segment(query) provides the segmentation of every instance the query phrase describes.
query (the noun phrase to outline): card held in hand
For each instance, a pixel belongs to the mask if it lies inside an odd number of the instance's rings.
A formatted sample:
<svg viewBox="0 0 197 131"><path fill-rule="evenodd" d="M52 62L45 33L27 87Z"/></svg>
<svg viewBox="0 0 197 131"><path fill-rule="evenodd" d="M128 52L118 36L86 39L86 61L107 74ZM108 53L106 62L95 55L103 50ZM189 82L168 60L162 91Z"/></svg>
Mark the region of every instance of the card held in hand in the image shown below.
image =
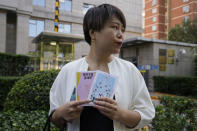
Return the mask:
<svg viewBox="0 0 197 131"><path fill-rule="evenodd" d="M88 98L93 101L97 98L104 97L112 98L114 94L116 88L117 82L117 77L107 73L101 71L97 71L96 73L96 77L95 77L93 82L92 85Z"/></svg>
<svg viewBox="0 0 197 131"><path fill-rule="evenodd" d="M86 72L77 72L76 76L77 76L76 91L76 100L78 101L83 100L87 100L88 98L88 97L91 87L92 84L95 76L96 76L96 72L92 71L88 71Z"/></svg>

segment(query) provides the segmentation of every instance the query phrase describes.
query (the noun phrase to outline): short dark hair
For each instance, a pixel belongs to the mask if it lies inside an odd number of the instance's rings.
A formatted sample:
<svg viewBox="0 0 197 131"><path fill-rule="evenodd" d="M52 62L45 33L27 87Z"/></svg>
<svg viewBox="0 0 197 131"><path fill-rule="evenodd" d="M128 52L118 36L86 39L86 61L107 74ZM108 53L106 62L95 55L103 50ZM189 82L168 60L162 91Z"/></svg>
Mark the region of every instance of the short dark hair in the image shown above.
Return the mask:
<svg viewBox="0 0 197 131"><path fill-rule="evenodd" d="M90 8L85 15L83 21L83 26L84 36L86 41L90 46L91 44L91 38L89 34L89 30L99 31L103 28L107 21L113 18L113 17L117 17L122 23L124 28L126 28L126 20L124 15L120 9L112 5L108 4L103 4L96 7Z"/></svg>

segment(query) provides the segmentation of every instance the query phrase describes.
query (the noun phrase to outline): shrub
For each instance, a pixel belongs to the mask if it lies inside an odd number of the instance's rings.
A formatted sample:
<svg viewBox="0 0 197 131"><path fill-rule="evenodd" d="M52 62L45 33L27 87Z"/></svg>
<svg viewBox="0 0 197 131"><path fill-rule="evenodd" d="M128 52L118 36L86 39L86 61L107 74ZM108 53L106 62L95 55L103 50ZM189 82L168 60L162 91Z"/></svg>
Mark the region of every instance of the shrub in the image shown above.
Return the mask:
<svg viewBox="0 0 197 131"><path fill-rule="evenodd" d="M47 118L48 112L42 111L32 111L28 113L25 113L16 111L14 112L0 112L0 131L42 131L43 128L45 124ZM52 123L51 125L52 131L58 131L58 130Z"/></svg>
<svg viewBox="0 0 197 131"><path fill-rule="evenodd" d="M8 93L15 83L16 81L20 79L20 77L1 77L0 75L0 110L4 109L3 108L3 104L6 98Z"/></svg>
<svg viewBox="0 0 197 131"><path fill-rule="evenodd" d="M14 111L16 110L26 112L34 110L41 110L48 111L49 109L49 92L52 85L59 71L60 70L52 70L48 71L37 71L26 75L16 82L14 86L9 93L6 99L4 106L4 111L11 110L9 111Z"/></svg>
<svg viewBox="0 0 197 131"><path fill-rule="evenodd" d="M154 87L155 91L157 91L167 93L178 95L186 96L190 96L197 97L197 77L176 77L160 76L155 76L153 77L154 81Z"/></svg>
<svg viewBox="0 0 197 131"><path fill-rule="evenodd" d="M23 55L13 55L5 53L0 53L0 76L21 76L28 73L28 70L26 68L30 59L30 57Z"/></svg>
<svg viewBox="0 0 197 131"><path fill-rule="evenodd" d="M195 76L197 76L197 54L195 57Z"/></svg>
<svg viewBox="0 0 197 131"><path fill-rule="evenodd" d="M197 116L196 118L197 110L197 100L191 99L184 97L176 97L164 96L160 98L162 100L160 101L162 105L156 107L156 116L153 120L152 124L153 128L153 130L157 131L159 130L164 131L166 130L171 131L180 130L180 131L184 129L189 131L196 130L197 130Z"/></svg>

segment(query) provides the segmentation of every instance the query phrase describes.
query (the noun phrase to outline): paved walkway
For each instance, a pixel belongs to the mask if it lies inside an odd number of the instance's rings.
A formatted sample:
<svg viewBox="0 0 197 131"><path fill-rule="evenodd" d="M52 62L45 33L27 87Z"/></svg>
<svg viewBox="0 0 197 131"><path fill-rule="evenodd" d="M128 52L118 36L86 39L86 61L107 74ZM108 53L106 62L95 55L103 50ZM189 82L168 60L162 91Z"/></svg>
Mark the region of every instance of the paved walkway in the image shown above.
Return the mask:
<svg viewBox="0 0 197 131"><path fill-rule="evenodd" d="M157 97L162 96L170 96L175 97L176 95L169 94L165 93L155 92L150 92L150 94L152 101L155 106L160 104L159 98Z"/></svg>

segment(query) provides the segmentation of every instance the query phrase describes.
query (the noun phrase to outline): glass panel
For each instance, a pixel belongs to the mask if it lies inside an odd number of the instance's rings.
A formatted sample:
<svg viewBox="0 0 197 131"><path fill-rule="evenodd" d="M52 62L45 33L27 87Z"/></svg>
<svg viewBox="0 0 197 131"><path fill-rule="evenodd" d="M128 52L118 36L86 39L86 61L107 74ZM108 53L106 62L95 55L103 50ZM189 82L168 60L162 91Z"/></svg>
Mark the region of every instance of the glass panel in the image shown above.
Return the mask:
<svg viewBox="0 0 197 131"><path fill-rule="evenodd" d="M189 12L189 5L188 5L184 7L183 8L183 12L185 13Z"/></svg>
<svg viewBox="0 0 197 131"><path fill-rule="evenodd" d="M59 24L59 28L58 32L65 33L71 33L71 25L69 24Z"/></svg>
<svg viewBox="0 0 197 131"><path fill-rule="evenodd" d="M152 6L156 5L157 1L158 0L153 0L152 2Z"/></svg>
<svg viewBox="0 0 197 131"><path fill-rule="evenodd" d="M64 32L67 33L71 33L71 25L67 24L65 24L64 27Z"/></svg>
<svg viewBox="0 0 197 131"><path fill-rule="evenodd" d="M93 5L84 3L83 6L83 14L85 14L88 10L89 9L95 6Z"/></svg>
<svg viewBox="0 0 197 131"><path fill-rule="evenodd" d="M37 0L33 0L33 5L37 5Z"/></svg>
<svg viewBox="0 0 197 131"><path fill-rule="evenodd" d="M67 11L71 11L72 7L72 1L70 0L66 0L65 5L65 10Z"/></svg>
<svg viewBox="0 0 197 131"><path fill-rule="evenodd" d="M33 0L33 5L44 6L45 6L45 0Z"/></svg>
<svg viewBox="0 0 197 131"><path fill-rule="evenodd" d="M185 23L186 22L189 20L189 16L185 16L184 19Z"/></svg>
<svg viewBox="0 0 197 131"><path fill-rule="evenodd" d="M188 2L190 0L183 0L183 2Z"/></svg>
<svg viewBox="0 0 197 131"><path fill-rule="evenodd" d="M59 32L63 33L64 31L64 29L63 24L60 24L58 25L59 29L58 27L58 32Z"/></svg>
<svg viewBox="0 0 197 131"><path fill-rule="evenodd" d="M152 27L152 31L155 31L156 29L156 25L153 25Z"/></svg>
<svg viewBox="0 0 197 131"><path fill-rule="evenodd" d="M39 1L38 5L41 6L45 6L45 0L39 0Z"/></svg>
<svg viewBox="0 0 197 131"><path fill-rule="evenodd" d="M45 43L44 45L43 52L43 62L40 64L43 64L43 69L45 70L54 69L56 68L60 69L67 63L71 61L72 61L72 45L69 45L65 43L66 44L59 44L59 48L58 53L56 58L56 50L57 46L55 46L48 44ZM55 64L58 64L57 68ZM56 62L56 60L58 60L57 63Z"/></svg>
<svg viewBox="0 0 197 131"><path fill-rule="evenodd" d="M72 1L70 0L61 0L60 3L60 10L71 11L72 9Z"/></svg>
<svg viewBox="0 0 197 131"><path fill-rule="evenodd" d="M58 68L60 69L67 63L71 61L72 61L72 45L59 45L58 61Z"/></svg>
<svg viewBox="0 0 197 131"><path fill-rule="evenodd" d="M29 23L32 24L36 24L36 21L34 20L29 20Z"/></svg>
<svg viewBox="0 0 197 131"><path fill-rule="evenodd" d="M157 18L156 16L152 18L152 21L155 22Z"/></svg>
<svg viewBox="0 0 197 131"><path fill-rule="evenodd" d="M156 13L157 11L157 9L155 7L153 10L152 8L152 13Z"/></svg>
<svg viewBox="0 0 197 131"><path fill-rule="evenodd" d="M29 36L35 37L35 36L39 34L43 31L44 31L44 21L34 20L29 20Z"/></svg>
<svg viewBox="0 0 197 131"><path fill-rule="evenodd" d="M53 69L55 64L56 54L56 46L48 45L45 44L44 46L43 59L43 65L45 66L43 66L45 70L48 69Z"/></svg>
<svg viewBox="0 0 197 131"><path fill-rule="evenodd" d="M152 38L155 39L156 39L156 34L152 34Z"/></svg>
<svg viewBox="0 0 197 131"><path fill-rule="evenodd" d="M64 2L60 2L60 10L65 10L65 0Z"/></svg>
<svg viewBox="0 0 197 131"><path fill-rule="evenodd" d="M36 35L40 34L43 30L44 32L44 21L37 21L37 30Z"/></svg>
<svg viewBox="0 0 197 131"><path fill-rule="evenodd" d="M36 35L36 21L34 20L29 20L29 36L35 37Z"/></svg>
<svg viewBox="0 0 197 131"><path fill-rule="evenodd" d="M29 26L29 36L35 37L36 35L36 26L31 24Z"/></svg>

